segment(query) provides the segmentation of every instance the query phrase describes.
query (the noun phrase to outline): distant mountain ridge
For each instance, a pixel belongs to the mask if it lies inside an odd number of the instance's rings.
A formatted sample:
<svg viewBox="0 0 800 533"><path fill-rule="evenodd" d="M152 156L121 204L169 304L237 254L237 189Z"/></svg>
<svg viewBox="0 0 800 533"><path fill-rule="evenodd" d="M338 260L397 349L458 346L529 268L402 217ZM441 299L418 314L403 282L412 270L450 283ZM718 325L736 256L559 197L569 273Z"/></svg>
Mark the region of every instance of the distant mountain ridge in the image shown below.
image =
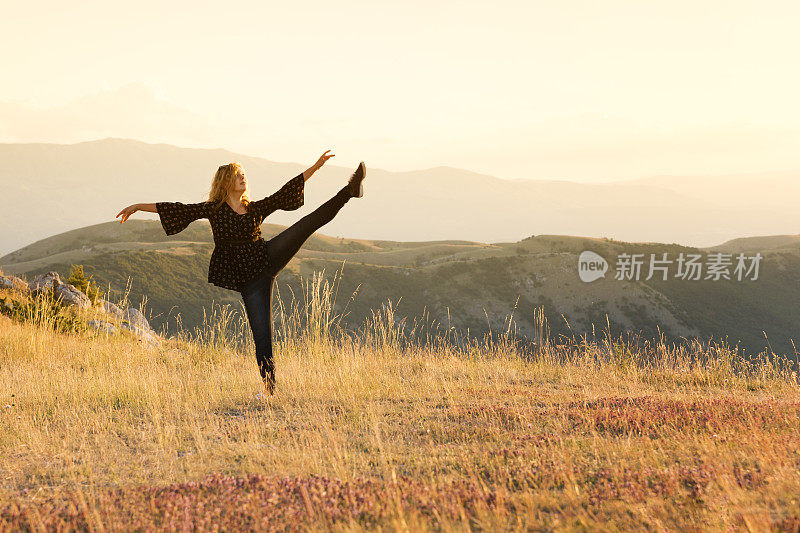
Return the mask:
<svg viewBox="0 0 800 533"><path fill-rule="evenodd" d="M328 234L370 239L409 241L466 239L483 242L517 241L532 233L581 235L639 242L677 242L697 246L711 246L737 237L793 233L800 218L800 207L793 200L800 191L800 182L792 172L725 177L656 177L617 182L589 183L548 180L510 180L445 166L406 172L388 172L367 161L368 179L365 183L365 198L354 201L324 229ZM113 220L121 208L136 202L174 201L193 202L205 199L215 169L222 163L239 160L247 170L253 198L266 196L314 162L280 163L218 149L195 149L114 138L71 144L0 144L0 186L8 199L0 212L0 253L7 253L59 232ZM313 209L338 190L353 170L328 163L307 184L305 205L296 213L276 212L267 222L286 225ZM134 217L153 220L154 214L138 213Z"/></svg>

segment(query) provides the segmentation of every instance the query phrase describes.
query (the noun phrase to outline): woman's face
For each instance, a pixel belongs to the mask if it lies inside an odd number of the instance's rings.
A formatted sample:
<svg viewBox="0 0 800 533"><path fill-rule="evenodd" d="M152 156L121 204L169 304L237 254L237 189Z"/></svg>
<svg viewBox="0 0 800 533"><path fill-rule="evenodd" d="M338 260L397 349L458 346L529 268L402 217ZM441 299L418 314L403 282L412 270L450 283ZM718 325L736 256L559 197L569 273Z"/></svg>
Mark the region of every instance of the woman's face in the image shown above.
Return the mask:
<svg viewBox="0 0 800 533"><path fill-rule="evenodd" d="M244 170L240 169L234 177L233 184L232 192L242 193L247 190L247 181L245 175Z"/></svg>

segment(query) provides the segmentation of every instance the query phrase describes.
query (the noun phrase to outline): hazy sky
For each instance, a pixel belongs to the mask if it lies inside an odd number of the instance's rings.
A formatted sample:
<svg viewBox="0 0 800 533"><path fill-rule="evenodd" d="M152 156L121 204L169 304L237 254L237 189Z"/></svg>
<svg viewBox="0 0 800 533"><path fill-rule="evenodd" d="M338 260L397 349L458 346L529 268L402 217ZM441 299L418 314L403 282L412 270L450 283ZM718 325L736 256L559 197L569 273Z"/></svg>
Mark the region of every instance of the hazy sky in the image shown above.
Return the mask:
<svg viewBox="0 0 800 533"><path fill-rule="evenodd" d="M311 164L328 147L338 156L331 163L354 167L362 158L369 165L396 171L447 165L510 178L601 180L664 174L703 174L800 169L800 76L798 70L800 4L796 2L684 1L469 1L205 2L102 1L5 2L0 27L0 142L75 142L113 136L194 147L219 147L277 160Z"/></svg>

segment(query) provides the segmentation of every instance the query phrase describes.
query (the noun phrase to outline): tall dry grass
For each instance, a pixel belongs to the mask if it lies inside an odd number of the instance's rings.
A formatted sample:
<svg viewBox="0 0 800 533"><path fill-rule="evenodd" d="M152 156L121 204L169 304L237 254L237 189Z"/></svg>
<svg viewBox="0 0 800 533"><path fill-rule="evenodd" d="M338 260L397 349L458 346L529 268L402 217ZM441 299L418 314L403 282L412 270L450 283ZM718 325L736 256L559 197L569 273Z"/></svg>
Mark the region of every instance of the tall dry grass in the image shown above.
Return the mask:
<svg viewBox="0 0 800 533"><path fill-rule="evenodd" d="M751 361L723 345L644 343L609 336L554 343L540 309L535 343L523 346L514 337L513 315L504 330L473 339L426 316L407 322L387 303L354 331L342 327L345 314L332 312L338 288L318 275L306 283L288 307L275 306L277 395L263 398L248 325L240 310L216 306L198 330L182 332L159 348L148 348L133 339L86 332L63 334L39 321L16 322L0 316L0 528L151 529L395 529L399 530L534 529L793 529L800 523L800 386L789 358L768 354Z"/></svg>

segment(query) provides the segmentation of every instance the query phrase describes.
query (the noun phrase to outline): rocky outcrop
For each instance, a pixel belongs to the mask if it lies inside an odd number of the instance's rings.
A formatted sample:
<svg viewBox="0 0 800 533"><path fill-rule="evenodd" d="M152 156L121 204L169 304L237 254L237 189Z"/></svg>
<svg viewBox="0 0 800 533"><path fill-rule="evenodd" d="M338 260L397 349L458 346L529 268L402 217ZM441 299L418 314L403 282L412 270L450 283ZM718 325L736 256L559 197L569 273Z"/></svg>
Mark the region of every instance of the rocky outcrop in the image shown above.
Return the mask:
<svg viewBox="0 0 800 533"><path fill-rule="evenodd" d="M100 298L97 302L97 308L107 317L103 319L92 319L87 322L88 326L108 335L117 335L123 330L127 330L143 342L150 346L160 346L161 338L151 327L143 312L131 306L123 310L119 305ZM12 290L28 295L36 296L45 292L52 292L53 296L59 300L63 306L69 307L74 306L81 309L88 309L92 307L91 300L80 290L71 284L63 282L57 272L51 271L37 276L29 283L15 276L0 275L0 288ZM4 299L2 304L13 309L13 303Z"/></svg>
<svg viewBox="0 0 800 533"><path fill-rule="evenodd" d="M139 339L149 345L159 346L161 343L159 336L153 330L148 327L147 329L132 325L126 322L122 322L120 325L121 328L129 331Z"/></svg>
<svg viewBox="0 0 800 533"><path fill-rule="evenodd" d="M102 320L97 320L93 319L93 320L88 321L88 325L96 329L108 334L116 334L119 330L113 323Z"/></svg>
<svg viewBox="0 0 800 533"><path fill-rule="evenodd" d="M115 317L120 319L124 318L124 314L120 307L115 304L104 299L99 299L98 302L104 312Z"/></svg>
<svg viewBox="0 0 800 533"><path fill-rule="evenodd" d="M128 307L124 312L122 316L123 320L127 321L131 326L143 329L148 331L152 331L148 321L142 313L137 309Z"/></svg>
<svg viewBox="0 0 800 533"><path fill-rule="evenodd" d="M63 303L69 306L77 306L84 309L89 309L92 305L91 300L81 291L72 285L67 283L60 283L56 288L54 292L56 297L61 299Z"/></svg>
<svg viewBox="0 0 800 533"><path fill-rule="evenodd" d="M52 290L54 286L61 283L60 278L57 272L51 271L45 274L37 275L29 285L30 289L33 294L37 294L43 291Z"/></svg>
<svg viewBox="0 0 800 533"><path fill-rule="evenodd" d="M0 275L0 288L4 289L13 290L26 294L30 293L30 288L27 282L16 276L10 275Z"/></svg>
<svg viewBox="0 0 800 533"><path fill-rule="evenodd" d="M153 345L160 345L160 340L158 334L153 330L144 315L136 308L129 307L122 312L122 320L120 327L129 331L146 343Z"/></svg>
<svg viewBox="0 0 800 533"><path fill-rule="evenodd" d="M118 323L118 327L113 322L106 320L95 320L89 321L89 325L108 334L117 334L121 330L126 330L130 332L139 339L149 345L158 346L161 344L161 338L151 327L143 313L135 308L129 307L123 310L117 305L101 298L98 302L99 307L109 318L113 318Z"/></svg>
<svg viewBox="0 0 800 533"><path fill-rule="evenodd" d="M50 271L45 274L37 275L30 284L31 293L35 295L43 291L51 291L56 298L61 300L64 305L69 306L76 306L86 310L92 306L90 299L81 291L72 285L61 281L58 272Z"/></svg>

